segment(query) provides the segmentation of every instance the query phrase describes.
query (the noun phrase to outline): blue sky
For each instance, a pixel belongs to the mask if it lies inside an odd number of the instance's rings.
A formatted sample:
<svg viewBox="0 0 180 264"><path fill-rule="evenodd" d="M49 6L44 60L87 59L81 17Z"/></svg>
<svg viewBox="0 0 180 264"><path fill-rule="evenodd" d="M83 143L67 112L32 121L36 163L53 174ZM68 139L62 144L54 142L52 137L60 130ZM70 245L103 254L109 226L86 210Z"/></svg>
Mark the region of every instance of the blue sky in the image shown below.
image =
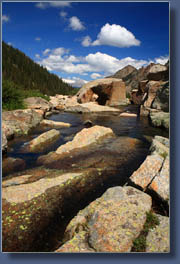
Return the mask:
<svg viewBox="0 0 180 264"><path fill-rule="evenodd" d="M167 60L169 55L169 2L163 2L70 2L66 1L48 2L29 2L4 2L2 5L2 38L5 42L22 51L32 59L74 86L80 86L87 81L113 74L118 70L128 65L132 65L137 68L144 66L152 62L164 64Z"/></svg>

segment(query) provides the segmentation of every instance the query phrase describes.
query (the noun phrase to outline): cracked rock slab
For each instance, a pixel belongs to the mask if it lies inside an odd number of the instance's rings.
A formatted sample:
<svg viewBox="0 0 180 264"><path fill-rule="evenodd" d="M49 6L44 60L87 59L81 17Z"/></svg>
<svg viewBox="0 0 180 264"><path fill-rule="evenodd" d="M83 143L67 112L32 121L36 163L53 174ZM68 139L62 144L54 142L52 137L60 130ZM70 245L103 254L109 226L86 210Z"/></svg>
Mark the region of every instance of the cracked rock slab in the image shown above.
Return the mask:
<svg viewBox="0 0 180 264"><path fill-rule="evenodd" d="M149 155L137 170L132 174L130 178L133 183L140 186L144 189L146 189L156 175L158 175L163 163L163 159L160 155L156 154L154 155Z"/></svg>
<svg viewBox="0 0 180 264"><path fill-rule="evenodd" d="M68 241L59 249L62 252L72 252L74 247L73 239L77 238L77 234L81 233L82 231L86 232L88 240L87 242L90 248L94 249L95 252L130 252L134 240L140 233L146 220L146 214L151 208L152 201L150 196L132 187L118 187L109 188L101 197L94 201L87 207L79 212L77 216L70 222L66 229L64 238Z"/></svg>

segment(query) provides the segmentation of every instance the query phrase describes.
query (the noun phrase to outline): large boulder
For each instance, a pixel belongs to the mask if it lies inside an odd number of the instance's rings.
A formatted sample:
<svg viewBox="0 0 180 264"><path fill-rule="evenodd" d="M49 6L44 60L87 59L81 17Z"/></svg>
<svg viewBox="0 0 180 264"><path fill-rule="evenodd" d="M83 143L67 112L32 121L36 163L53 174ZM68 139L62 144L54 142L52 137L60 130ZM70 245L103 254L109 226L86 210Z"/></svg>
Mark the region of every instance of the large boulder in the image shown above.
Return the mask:
<svg viewBox="0 0 180 264"><path fill-rule="evenodd" d="M31 109L24 109L26 110L22 110L6 111L2 112L2 128L7 138L8 139L12 138L12 137L20 135L27 134L30 130L31 129L35 127L40 123L43 118L42 114L35 110Z"/></svg>
<svg viewBox="0 0 180 264"><path fill-rule="evenodd" d="M98 96L96 100L100 105L119 106L118 105L126 104L126 89L125 84L122 80L113 78L107 78L103 79L99 79L94 81L89 82L83 86L77 94L79 104L80 103L86 103L94 100L95 97L94 94L98 95Z"/></svg>
<svg viewBox="0 0 180 264"><path fill-rule="evenodd" d="M148 92L147 98L144 103L145 108L146 107L150 107L151 109L152 105L152 104L156 96L157 92L162 86L162 82L158 81L150 81L146 84L147 94Z"/></svg>
<svg viewBox="0 0 180 264"><path fill-rule="evenodd" d="M99 126L98 127L97 125L90 128L85 128L78 133L76 135L73 140L59 147L56 151L57 154L69 153L70 151L88 146L94 143L97 143L98 141L99 140L106 137L112 137L114 134L111 128L110 128Z"/></svg>
<svg viewBox="0 0 180 264"><path fill-rule="evenodd" d="M24 102L28 109L40 109L44 111L44 112L49 111L52 107L53 105L51 103L44 99L40 97L30 97L25 99L24 98Z"/></svg>
<svg viewBox="0 0 180 264"><path fill-rule="evenodd" d="M152 203L150 196L132 187L119 187L121 186L108 189L102 196L94 201L78 213L76 217L70 222L65 231L64 241L68 241L63 246L56 250L56 252L82 252L86 251L88 252L92 251L97 252L130 252L133 244L133 241L140 233L146 220L146 212L150 211ZM74 248L76 244L78 248Z"/></svg>

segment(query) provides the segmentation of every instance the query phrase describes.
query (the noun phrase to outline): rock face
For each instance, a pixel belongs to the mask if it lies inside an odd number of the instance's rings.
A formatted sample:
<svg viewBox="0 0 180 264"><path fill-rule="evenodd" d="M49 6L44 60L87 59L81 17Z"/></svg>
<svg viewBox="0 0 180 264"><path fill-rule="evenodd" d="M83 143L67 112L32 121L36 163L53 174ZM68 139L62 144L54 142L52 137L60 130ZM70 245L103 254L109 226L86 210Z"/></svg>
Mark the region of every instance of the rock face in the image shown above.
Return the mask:
<svg viewBox="0 0 180 264"><path fill-rule="evenodd" d="M159 137L161 136L156 136L153 140L151 147L152 152L151 155L147 156L147 157L138 170L133 173L130 178L131 181L142 188L144 190L150 189L157 193L160 198L168 202L169 202L169 190L170 192L169 185L169 143L167 138Z"/></svg>
<svg viewBox="0 0 180 264"><path fill-rule="evenodd" d="M131 187L114 187L107 190L101 197L94 201L84 209L80 211L76 217L70 222L65 231L65 240L68 240L63 246L56 250L56 252L83 252L87 250L87 252L93 251L96 252L130 252L134 240L140 233L146 220L146 213L151 209L151 197L138 190Z"/></svg>
<svg viewBox="0 0 180 264"><path fill-rule="evenodd" d="M169 218L164 216L158 215L157 216L159 220L160 224L156 226L153 230L150 230L147 236L146 241L146 252L156 252L161 253L166 252L170 252L170 241L169 226L170 228Z"/></svg>
<svg viewBox="0 0 180 264"><path fill-rule="evenodd" d="M25 103L28 109L40 109L44 111L44 112L48 111L52 108L52 104L46 100L40 97L30 97L25 99L24 98L24 103Z"/></svg>
<svg viewBox="0 0 180 264"><path fill-rule="evenodd" d="M96 125L90 128L85 128L78 133L76 135L73 140L59 147L56 151L57 154L60 154L67 153L75 149L82 148L90 145L97 142L100 139L105 137L109 137L114 135L112 129Z"/></svg>
<svg viewBox="0 0 180 264"><path fill-rule="evenodd" d="M48 131L43 133L39 136L32 140L24 147L24 151L33 152L37 152L42 151L48 147L50 143L51 144L54 143L59 137L60 136L60 132L58 130L52 129Z"/></svg>
<svg viewBox="0 0 180 264"><path fill-rule="evenodd" d="M38 125L43 118L41 114L35 110L29 109L25 109L27 110L22 110L6 111L2 113L2 129L5 134L7 139L11 138L15 136L26 134L30 131L30 129Z"/></svg>
<svg viewBox="0 0 180 264"><path fill-rule="evenodd" d="M77 94L79 104L80 103L86 103L92 101L94 101L96 97L97 97L96 101L101 105L117 106L119 105L126 104L126 91L125 84L122 80L113 78L108 78L104 79L101 79L93 81L90 82L84 85Z"/></svg>
<svg viewBox="0 0 180 264"><path fill-rule="evenodd" d="M156 96L157 91L160 89L162 83L158 81L149 81L146 85L146 91L148 91L147 100L145 100L144 105L146 107L147 107L151 108L152 106L152 104Z"/></svg>

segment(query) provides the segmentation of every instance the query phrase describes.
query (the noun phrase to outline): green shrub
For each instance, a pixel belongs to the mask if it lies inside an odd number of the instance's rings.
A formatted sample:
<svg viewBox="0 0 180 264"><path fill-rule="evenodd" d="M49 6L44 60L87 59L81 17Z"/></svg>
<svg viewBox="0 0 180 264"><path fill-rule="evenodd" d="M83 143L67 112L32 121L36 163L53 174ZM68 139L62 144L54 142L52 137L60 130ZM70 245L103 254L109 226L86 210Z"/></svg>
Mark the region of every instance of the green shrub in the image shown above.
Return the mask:
<svg viewBox="0 0 180 264"><path fill-rule="evenodd" d="M2 106L3 110L9 110L20 109L24 109L25 107L24 103L23 102L23 96L21 91L19 87L12 82L8 80L3 80L2 83Z"/></svg>

